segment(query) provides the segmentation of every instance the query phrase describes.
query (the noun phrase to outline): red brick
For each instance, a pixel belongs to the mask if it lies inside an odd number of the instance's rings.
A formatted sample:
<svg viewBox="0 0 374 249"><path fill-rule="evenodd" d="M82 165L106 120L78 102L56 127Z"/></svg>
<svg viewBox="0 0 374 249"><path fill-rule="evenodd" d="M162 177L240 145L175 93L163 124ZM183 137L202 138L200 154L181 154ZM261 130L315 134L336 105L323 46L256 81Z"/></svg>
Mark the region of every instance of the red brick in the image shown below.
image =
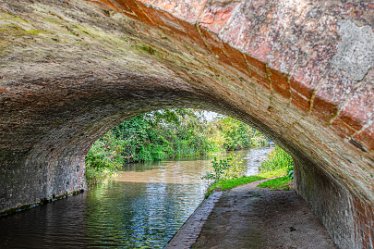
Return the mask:
<svg viewBox="0 0 374 249"><path fill-rule="evenodd" d="M247 62L248 70L249 75L254 79L260 84L268 89L270 89L270 82L266 74L266 64L256 59L245 54L243 54L246 61Z"/></svg>
<svg viewBox="0 0 374 249"><path fill-rule="evenodd" d="M238 51L237 49L233 48L229 45L225 43L223 43L224 51L226 55L230 59L230 63L237 69L247 75L250 76L248 71L248 67L246 61L242 52Z"/></svg>
<svg viewBox="0 0 374 249"><path fill-rule="evenodd" d="M255 58L252 57L245 54L244 55L244 56L248 65L250 66L251 70L257 72L259 74L266 74L266 64L260 61Z"/></svg>
<svg viewBox="0 0 374 249"><path fill-rule="evenodd" d="M301 110L305 112L308 112L310 108L310 100L306 99L305 97L301 95L297 92L295 92L292 88L291 91L291 96L292 100L291 103Z"/></svg>
<svg viewBox="0 0 374 249"><path fill-rule="evenodd" d="M293 75L290 79L290 87L301 95L305 96L308 100L309 99L312 97L313 91L314 89L307 85L305 85L300 82L296 80L294 76Z"/></svg>
<svg viewBox="0 0 374 249"><path fill-rule="evenodd" d="M195 24L201 12L202 12L207 0L193 0L175 1L153 0L137 0L138 2L142 2L145 4L150 6L155 9L159 9L171 13L176 16L180 19L188 22L192 24Z"/></svg>
<svg viewBox="0 0 374 249"><path fill-rule="evenodd" d="M231 65L230 59L224 52L224 46L223 44L218 37L214 33L210 32L202 27L199 27L201 37L204 41L210 51L222 62L228 65Z"/></svg>
<svg viewBox="0 0 374 249"><path fill-rule="evenodd" d="M340 137L344 138L352 136L356 131L356 130L352 128L352 127L339 117L335 119L332 124L333 129L335 130Z"/></svg>
<svg viewBox="0 0 374 249"><path fill-rule="evenodd" d="M180 20L179 24L184 27L184 28L188 35L187 36L191 39L195 41L200 47L206 48L205 43L201 36L199 31L196 25L190 24L192 23L182 21Z"/></svg>
<svg viewBox="0 0 374 249"><path fill-rule="evenodd" d="M209 2L200 16L198 21L201 26L214 33L218 34L232 15L233 11L233 9L240 3L236 2L232 3L222 6L221 4L217 4L214 2Z"/></svg>
<svg viewBox="0 0 374 249"><path fill-rule="evenodd" d="M371 125L362 131L353 138L355 139L363 144L367 150L371 151L374 150L374 124L371 124Z"/></svg>
<svg viewBox="0 0 374 249"><path fill-rule="evenodd" d="M291 96L289 83L287 75L276 70L269 68L268 71L272 88L278 93L284 97L286 98L290 98Z"/></svg>
<svg viewBox="0 0 374 249"><path fill-rule="evenodd" d="M87 0L90 2L94 3L98 5L102 8L108 10L114 10L120 12L123 10L121 5L120 7L115 1L113 2L109 0Z"/></svg>
<svg viewBox="0 0 374 249"><path fill-rule="evenodd" d="M322 92L318 92L314 99L312 106L312 112L319 118L326 122L328 122L336 115L338 111L338 107L336 102L332 101L329 97L324 95L326 93Z"/></svg>
<svg viewBox="0 0 374 249"><path fill-rule="evenodd" d="M346 124L350 126L356 130L360 130L370 117L370 113L372 113L374 109L374 96L373 98L374 87L372 83L370 83L365 85L354 93L353 95L349 96L349 101L345 105L344 109L340 112L339 118L343 120Z"/></svg>
<svg viewBox="0 0 374 249"><path fill-rule="evenodd" d="M125 14L133 18L135 18L147 24L154 25L144 12L143 10L146 10L147 8L144 4L135 0L115 0L123 9Z"/></svg>

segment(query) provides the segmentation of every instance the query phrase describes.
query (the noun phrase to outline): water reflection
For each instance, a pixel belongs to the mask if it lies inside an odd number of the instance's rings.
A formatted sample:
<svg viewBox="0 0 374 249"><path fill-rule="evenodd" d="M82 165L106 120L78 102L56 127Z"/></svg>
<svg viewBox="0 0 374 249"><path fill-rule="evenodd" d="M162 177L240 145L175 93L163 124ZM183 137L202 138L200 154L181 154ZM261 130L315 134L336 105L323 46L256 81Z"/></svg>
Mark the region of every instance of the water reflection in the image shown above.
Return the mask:
<svg viewBox="0 0 374 249"><path fill-rule="evenodd" d="M71 248L163 248L179 228L193 212L203 199L207 184L201 178L210 168L210 159L205 160L161 162L157 164L128 166L115 178L98 186L83 194L14 215L0 219L0 248L62 248L66 249ZM250 152L240 152L249 167L247 172L252 173L256 171L259 163L251 156L255 149ZM267 153L266 149L256 153L257 157Z"/></svg>

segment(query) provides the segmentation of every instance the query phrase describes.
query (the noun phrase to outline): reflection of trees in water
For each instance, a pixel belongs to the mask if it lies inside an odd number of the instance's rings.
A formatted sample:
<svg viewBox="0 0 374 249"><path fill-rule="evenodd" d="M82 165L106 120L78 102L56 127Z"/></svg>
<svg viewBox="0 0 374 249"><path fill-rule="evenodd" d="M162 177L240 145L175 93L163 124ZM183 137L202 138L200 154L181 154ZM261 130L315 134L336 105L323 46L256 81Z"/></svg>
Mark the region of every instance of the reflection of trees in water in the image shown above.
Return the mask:
<svg viewBox="0 0 374 249"><path fill-rule="evenodd" d="M11 216L0 220L0 247L5 239L9 242L6 248L20 248L26 243L39 249L50 248L105 248L111 246L119 248L162 248L200 203L204 196L206 184L200 177L211 167L211 159L205 160L183 161L169 161L145 166L139 171L130 168L123 172L117 177L96 186L86 193L31 210L20 215ZM142 182L126 182L126 177L133 177L132 173L144 178ZM244 158L248 157L248 151L236 151L235 153ZM146 183L150 176L160 182ZM181 181L167 181L174 177ZM226 157L227 153L223 153L221 157ZM140 170L139 164L135 169Z"/></svg>
<svg viewBox="0 0 374 249"><path fill-rule="evenodd" d="M87 213L88 232L87 236L94 239L89 244L95 244L102 245L104 240L109 245L119 245L126 248L162 248L191 214L199 204L203 198L205 187L197 184L175 184L153 183L149 184L135 183L115 183L102 188L98 188L98 193L94 190L89 198L89 203Z"/></svg>

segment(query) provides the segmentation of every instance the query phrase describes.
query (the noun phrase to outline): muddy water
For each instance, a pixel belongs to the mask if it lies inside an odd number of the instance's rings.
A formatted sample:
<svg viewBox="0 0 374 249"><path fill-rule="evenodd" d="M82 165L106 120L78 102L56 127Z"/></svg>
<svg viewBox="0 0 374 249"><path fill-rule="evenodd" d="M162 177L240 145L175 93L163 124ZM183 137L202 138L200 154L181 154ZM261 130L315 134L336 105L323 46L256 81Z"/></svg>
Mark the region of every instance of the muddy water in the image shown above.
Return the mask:
<svg viewBox="0 0 374 249"><path fill-rule="evenodd" d="M0 219L0 248L65 248L163 248L203 199L207 184L200 177L210 170L210 159L203 160L183 161L170 161L147 165L143 164L128 166L114 178L83 194L62 200L21 213ZM269 148L237 152L244 160L247 165L247 174L255 174L262 158L269 152Z"/></svg>

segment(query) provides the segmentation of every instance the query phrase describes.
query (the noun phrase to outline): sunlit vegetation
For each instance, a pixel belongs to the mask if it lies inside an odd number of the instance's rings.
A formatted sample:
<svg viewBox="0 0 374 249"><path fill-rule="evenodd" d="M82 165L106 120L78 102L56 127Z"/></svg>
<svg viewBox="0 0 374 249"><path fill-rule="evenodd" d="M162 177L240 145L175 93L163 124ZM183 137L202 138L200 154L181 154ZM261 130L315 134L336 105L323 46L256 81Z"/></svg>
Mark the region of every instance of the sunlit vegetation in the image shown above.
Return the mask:
<svg viewBox="0 0 374 249"><path fill-rule="evenodd" d="M237 156L229 155L227 158L218 160L215 156L212 162L213 172L207 172L202 178L207 180L211 183L206 192L206 197L210 195L213 191L217 190L221 190L221 191L230 189L240 185L246 184L255 181L263 179L262 177L258 176L243 176L246 170L246 166Z"/></svg>
<svg viewBox="0 0 374 249"><path fill-rule="evenodd" d="M275 190L289 190L290 188L290 183L291 179L287 176L282 176L284 177L281 177L273 179L263 182L258 185L258 187L265 188L269 188Z"/></svg>
<svg viewBox="0 0 374 249"><path fill-rule="evenodd" d="M286 152L277 145L274 150L270 153L268 159L261 164L260 169L260 175L268 177L265 178L275 178L264 182L258 185L258 187L269 188L275 190L289 190L293 177L294 163L292 157Z"/></svg>
<svg viewBox="0 0 374 249"><path fill-rule="evenodd" d="M244 173L246 169L245 165L244 165L242 160L240 160L238 156L229 155L227 158L218 160L215 156L212 162L213 172L207 172L205 176L202 177L203 179L212 180L215 182L222 180L239 178L239 177L243 176Z"/></svg>
<svg viewBox="0 0 374 249"><path fill-rule="evenodd" d="M276 146L273 151L269 154L268 159L263 162L260 167L260 173L254 176L243 176L244 172L243 170L242 174L230 175L226 173L233 169L238 168L239 161L234 163L230 158L226 159L222 159L218 161L215 158L212 162L214 173L207 173L204 177L205 179L212 180L212 182L207 191L206 196L209 196L213 191L218 190L222 191L231 189L238 186L265 179L271 179L261 183L257 187L268 188L275 190L289 190L293 177L293 169L294 165L292 157L286 152L278 146Z"/></svg>
<svg viewBox="0 0 374 249"><path fill-rule="evenodd" d="M293 170L293 160L291 156L281 148L277 145L274 150L270 153L268 159L261 164L260 168L260 172L270 172L276 170L284 170L284 173L287 174L289 170Z"/></svg>
<svg viewBox="0 0 374 249"><path fill-rule="evenodd" d="M213 191L218 190L223 191L231 189L237 187L241 185L248 184L252 182L258 181L263 179L263 178L257 175L253 176L244 176L236 178L219 180L220 181L215 182L209 186L207 191L206 193L206 197L210 195Z"/></svg>
<svg viewBox="0 0 374 249"><path fill-rule="evenodd" d="M255 129L244 123L238 120L234 119L230 117L222 117L213 122L210 127L213 130L214 136L211 136L215 139L214 144L217 144L221 149L223 148L228 151L241 150L241 149L263 147L268 145L268 139L261 133Z"/></svg>
<svg viewBox="0 0 374 249"><path fill-rule="evenodd" d="M117 170L127 163L157 161L169 159L177 159L192 158L210 154L211 153L246 149L268 145L268 140L264 135L248 125L242 122L226 116L217 116L214 120L208 121L202 111L190 109L169 109L151 112L139 115L123 122L109 131L101 138L93 144L86 157L86 175L88 179L94 179L98 177ZM235 164L234 168L239 166Z"/></svg>

